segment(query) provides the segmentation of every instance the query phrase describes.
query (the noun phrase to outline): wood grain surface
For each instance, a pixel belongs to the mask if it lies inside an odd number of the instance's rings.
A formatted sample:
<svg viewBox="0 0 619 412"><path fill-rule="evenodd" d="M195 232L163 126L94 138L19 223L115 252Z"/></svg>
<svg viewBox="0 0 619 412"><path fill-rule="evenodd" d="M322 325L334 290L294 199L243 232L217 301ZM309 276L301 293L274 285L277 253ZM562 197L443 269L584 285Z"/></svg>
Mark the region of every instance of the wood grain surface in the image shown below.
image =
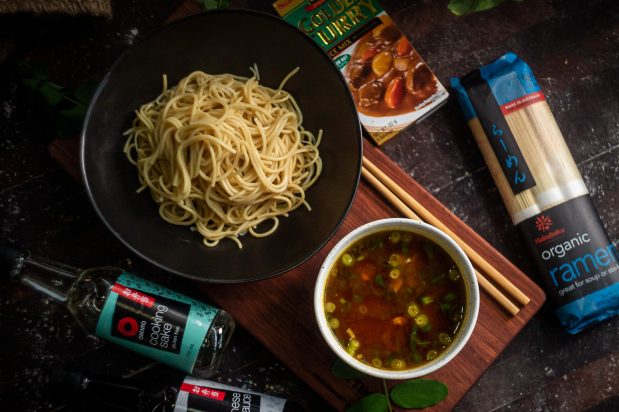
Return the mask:
<svg viewBox="0 0 619 412"><path fill-rule="evenodd" d="M375 379L360 381L338 379L329 371L335 357L322 338L314 318L313 299L314 284L322 262L335 243L356 227L376 219L399 216L397 212L375 191L362 180L349 214L335 235L322 250L302 265L280 276L262 281L239 285L229 284L196 284L211 300L230 313L235 319L288 367L339 411L371 391L380 391L380 381ZM413 196L532 299L514 318L496 304L483 290L478 320L474 333L460 354L445 367L429 376L444 382L449 388L449 394L446 400L435 406L434 410L451 410L542 305L546 297L539 287L488 243L467 226L372 144L364 139L364 155ZM76 140L55 140L50 146L50 153L73 177L80 178Z"/></svg>

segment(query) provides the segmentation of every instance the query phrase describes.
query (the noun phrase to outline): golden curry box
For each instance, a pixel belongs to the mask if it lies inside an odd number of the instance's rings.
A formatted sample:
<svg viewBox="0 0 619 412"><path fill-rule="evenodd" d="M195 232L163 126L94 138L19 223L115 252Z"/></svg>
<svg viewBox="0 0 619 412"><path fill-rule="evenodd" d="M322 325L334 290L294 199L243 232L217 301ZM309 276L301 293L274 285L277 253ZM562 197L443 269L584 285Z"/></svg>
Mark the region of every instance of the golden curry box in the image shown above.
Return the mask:
<svg viewBox="0 0 619 412"><path fill-rule="evenodd" d="M409 125L418 121L442 105L448 97L448 93L406 38L395 25L376 0L279 0L274 3L275 10L288 22L296 26L316 42L333 60L344 76L354 99L361 122L376 143L381 144Z"/></svg>

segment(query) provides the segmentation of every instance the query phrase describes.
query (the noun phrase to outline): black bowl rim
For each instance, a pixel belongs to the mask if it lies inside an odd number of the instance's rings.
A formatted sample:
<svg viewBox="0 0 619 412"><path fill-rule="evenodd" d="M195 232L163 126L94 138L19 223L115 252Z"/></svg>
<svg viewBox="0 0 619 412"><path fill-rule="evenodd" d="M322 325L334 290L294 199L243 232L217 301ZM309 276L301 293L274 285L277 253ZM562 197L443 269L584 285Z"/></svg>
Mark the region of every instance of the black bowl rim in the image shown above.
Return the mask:
<svg viewBox="0 0 619 412"><path fill-rule="evenodd" d="M300 260L263 274L238 280L216 279L197 276L183 272L168 266L160 262L154 257L148 256L124 239L120 233L116 231L97 204L86 172L85 151L86 133L95 103L111 76L127 55L133 52L146 39L174 25L179 25L188 20L203 18L208 15L221 14L242 14L253 15L263 18L271 19L275 24L284 24L290 28L297 31L320 52L321 58L325 59L333 68L348 90L348 86L344 77L340 70L324 51L313 41L297 28L274 15L260 11L244 9L223 9L204 12L182 18L161 26L153 30L121 54L115 61L99 84L90 102L80 134L80 147L79 151L81 176L90 202L101 220L110 232L130 250L151 264L170 273L189 279L206 283L234 284L241 283L246 283L268 279L285 273L303 264L321 250L335 234L342 225L352 206L357 192L361 174L363 151L363 133L354 101L351 94L347 93L346 99L351 107L357 122L357 129L359 138L357 168L356 176L348 205L331 231L327 234L322 242L309 249L307 255Z"/></svg>

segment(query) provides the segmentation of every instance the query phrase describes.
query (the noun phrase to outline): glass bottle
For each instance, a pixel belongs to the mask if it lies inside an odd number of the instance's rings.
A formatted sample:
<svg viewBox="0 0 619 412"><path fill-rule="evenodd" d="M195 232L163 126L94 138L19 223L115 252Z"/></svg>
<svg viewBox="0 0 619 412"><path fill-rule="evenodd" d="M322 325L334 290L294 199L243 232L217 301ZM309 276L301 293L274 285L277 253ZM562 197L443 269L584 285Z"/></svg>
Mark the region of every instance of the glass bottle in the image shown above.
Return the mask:
<svg viewBox="0 0 619 412"><path fill-rule="evenodd" d="M20 281L60 303L65 304L77 322L86 333L93 334L191 374L207 378L216 370L235 327L234 321L228 313L146 280L142 279L116 267L100 267L83 270L44 258L35 256L12 245L5 245L0 248L0 261L3 272L8 272L12 280Z"/></svg>
<svg viewBox="0 0 619 412"><path fill-rule="evenodd" d="M255 392L203 379L185 377L183 381L156 391L144 389L142 386L126 380L91 376L80 371L60 368L52 372L51 384L56 391L72 395L76 394L88 402L98 404L108 411L112 410L140 412L222 412L237 411L260 412L300 412L305 410L300 404L281 398Z"/></svg>

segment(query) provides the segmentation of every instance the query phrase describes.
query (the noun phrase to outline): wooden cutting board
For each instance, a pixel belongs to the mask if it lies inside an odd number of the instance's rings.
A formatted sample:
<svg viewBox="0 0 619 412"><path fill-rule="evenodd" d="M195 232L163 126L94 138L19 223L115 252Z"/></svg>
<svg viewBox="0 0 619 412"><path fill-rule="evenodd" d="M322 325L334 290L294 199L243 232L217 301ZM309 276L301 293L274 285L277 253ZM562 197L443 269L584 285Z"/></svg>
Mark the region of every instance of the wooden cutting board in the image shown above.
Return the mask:
<svg viewBox="0 0 619 412"><path fill-rule="evenodd" d="M224 284L201 284L197 285L213 302L230 313L240 325L251 333L291 370L338 410L342 410L371 391L381 391L380 380L370 379L362 381L338 379L329 371L335 357L322 338L313 315L313 290L318 271L328 252L340 238L362 224L381 218L400 216L396 210L362 180L349 214L335 235L322 250L302 265L278 277L242 285ZM451 410L539 309L545 300L545 294L538 286L481 237L465 224L372 144L364 140L364 155L404 188L430 211L532 299L515 317L510 316L483 291L477 325L469 341L460 354L445 367L428 377L445 383L449 389L448 398L431 409L438 411ZM50 154L74 177L81 179L79 168L79 141L73 140L55 140L50 146ZM194 1L186 1L168 20L174 20L200 11Z"/></svg>
<svg viewBox="0 0 619 412"><path fill-rule="evenodd" d="M196 284L208 298L231 314L239 324L251 333L278 358L334 407L341 410L371 391L380 391L380 381L371 379L362 382L354 380L348 381L338 379L329 371L335 357L321 337L313 313L313 293L315 280L322 262L333 245L346 234L360 225L376 219L399 216L397 212L362 179L352 207L342 226L322 250L302 265L280 276L262 281L239 285L229 284ZM372 144L364 140L364 155L417 199L430 211L531 298L531 302L514 317L510 316L483 291L477 325L468 343L456 358L445 367L429 376L445 383L449 388L449 396L432 410L451 410L517 334L539 309L545 300L544 292L532 281L488 243L460 220ZM77 140L55 140L50 147L50 154L73 176L80 178Z"/></svg>

